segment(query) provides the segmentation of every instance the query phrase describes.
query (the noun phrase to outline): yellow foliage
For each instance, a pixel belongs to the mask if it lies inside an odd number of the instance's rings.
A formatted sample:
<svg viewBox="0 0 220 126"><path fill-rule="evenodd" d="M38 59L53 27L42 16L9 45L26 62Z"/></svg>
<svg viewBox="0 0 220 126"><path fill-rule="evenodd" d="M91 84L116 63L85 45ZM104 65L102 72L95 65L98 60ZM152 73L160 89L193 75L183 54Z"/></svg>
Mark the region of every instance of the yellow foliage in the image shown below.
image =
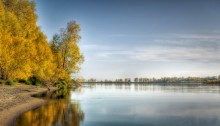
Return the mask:
<svg viewBox="0 0 220 126"><path fill-rule="evenodd" d="M0 22L1 22L4 20L4 14L5 12L4 7L2 1L2 0L0 2ZM2 26L2 23L1 23L0 24L0 30Z"/></svg>
<svg viewBox="0 0 220 126"><path fill-rule="evenodd" d="M18 78L21 79L27 79L32 76L36 76L42 79L47 79L52 76L53 72L53 67L52 62L53 58L52 53L48 44L45 37L36 24L37 19L37 15L35 13L35 8L34 3L27 0L4 0L5 10L1 0L0 7L0 14L2 14L4 18L1 18L0 26L0 74L0 78L5 79L9 78L14 79Z"/></svg>
<svg viewBox="0 0 220 126"><path fill-rule="evenodd" d="M47 42L46 41L46 37L42 34L44 33L40 33L38 37L37 42L35 44L36 55L35 55L33 60L36 66L34 70L34 75L35 75L39 78L45 80L50 80L54 73L55 65L53 63L53 56L50 48Z"/></svg>
<svg viewBox="0 0 220 126"><path fill-rule="evenodd" d="M60 37L61 41L58 45L54 45L53 48L48 43L45 36L37 25L37 16L35 12L35 3L28 0L4 0L4 2L0 0L0 79L27 79L34 76L42 80L52 81L63 80L67 81L71 79L71 73L79 70L79 65L82 60L82 56L79 49L78 44L80 37L78 33L80 30L80 26L74 21L68 23L67 27L64 32L60 33L58 37L63 35L64 33L66 37Z"/></svg>
<svg viewBox="0 0 220 126"><path fill-rule="evenodd" d="M57 68L56 68L58 72L55 73L55 77L58 77L58 79L65 80L71 79L70 78L71 73L78 72L79 70L79 66L83 61L83 57L78 46L78 43L80 39L79 33L80 29L80 26L74 21L72 21L68 23L66 29L63 29L60 33L55 35L51 43L51 48L53 52L55 59L54 63L55 63Z"/></svg>

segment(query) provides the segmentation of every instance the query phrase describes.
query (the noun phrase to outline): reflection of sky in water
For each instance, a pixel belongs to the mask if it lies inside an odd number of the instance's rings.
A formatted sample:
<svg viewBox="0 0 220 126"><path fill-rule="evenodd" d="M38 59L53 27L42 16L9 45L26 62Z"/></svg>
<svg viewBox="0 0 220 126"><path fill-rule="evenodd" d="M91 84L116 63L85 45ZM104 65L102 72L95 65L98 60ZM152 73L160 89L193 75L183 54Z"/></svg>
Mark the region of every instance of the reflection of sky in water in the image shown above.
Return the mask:
<svg viewBox="0 0 220 126"><path fill-rule="evenodd" d="M80 124L83 126L97 126L101 125L110 126L136 126L142 126L140 125L149 126L157 126L161 125L166 126L198 126L220 126L220 101L219 86L172 86L150 85L145 86L141 85L137 86L131 85L125 85L121 86L117 85L97 85L92 87L83 87L73 92L71 98L73 103L77 101L80 102L82 110L85 114L85 119L83 123Z"/></svg>

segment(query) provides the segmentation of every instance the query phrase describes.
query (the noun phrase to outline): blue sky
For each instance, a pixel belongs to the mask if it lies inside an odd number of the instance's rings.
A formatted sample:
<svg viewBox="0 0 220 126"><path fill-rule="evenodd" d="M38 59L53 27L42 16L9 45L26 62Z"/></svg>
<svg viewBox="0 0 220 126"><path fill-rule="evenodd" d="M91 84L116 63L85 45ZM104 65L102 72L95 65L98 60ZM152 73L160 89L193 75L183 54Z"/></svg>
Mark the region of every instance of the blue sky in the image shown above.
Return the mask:
<svg viewBox="0 0 220 126"><path fill-rule="evenodd" d="M157 78L167 76L210 76L220 74L220 7L219 9L220 1L214 0L141 0L67 0L63 1L59 0L37 0L37 13L39 17L38 23L50 41L55 33L61 28L66 26L66 23L72 20L76 20L81 26L81 30L80 34L82 37L80 44L81 51L85 57L85 61L79 74L85 78L111 79L129 77L155 77Z"/></svg>

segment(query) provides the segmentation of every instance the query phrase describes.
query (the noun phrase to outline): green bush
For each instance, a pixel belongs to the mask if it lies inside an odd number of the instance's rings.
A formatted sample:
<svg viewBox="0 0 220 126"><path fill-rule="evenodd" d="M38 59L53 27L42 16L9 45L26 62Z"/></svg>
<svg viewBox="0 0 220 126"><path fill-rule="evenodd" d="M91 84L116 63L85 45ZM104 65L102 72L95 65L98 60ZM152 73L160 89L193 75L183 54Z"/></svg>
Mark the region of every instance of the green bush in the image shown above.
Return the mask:
<svg viewBox="0 0 220 126"><path fill-rule="evenodd" d="M39 86L42 84L42 81L36 77L34 76L30 78L28 79L30 80L26 81L26 83L34 85Z"/></svg>
<svg viewBox="0 0 220 126"><path fill-rule="evenodd" d="M57 81L59 82L55 82L56 87L57 87L61 89L67 89L67 84L63 81Z"/></svg>
<svg viewBox="0 0 220 126"><path fill-rule="evenodd" d="M20 83L24 83L28 85L33 85L40 86L42 83L42 81L38 78L34 76L32 77L31 77L27 80L23 79L19 79L18 82Z"/></svg>
<svg viewBox="0 0 220 126"><path fill-rule="evenodd" d="M14 82L17 83L19 82L19 79L15 79Z"/></svg>
<svg viewBox="0 0 220 126"><path fill-rule="evenodd" d="M23 79L19 79L18 81L19 83L23 83L29 85L33 84L28 80Z"/></svg>
<svg viewBox="0 0 220 126"><path fill-rule="evenodd" d="M55 84L56 86L60 84L62 84L62 82L60 81L59 81L55 82Z"/></svg>
<svg viewBox="0 0 220 126"><path fill-rule="evenodd" d="M11 86L15 85L15 82L13 80L9 79L10 80L7 80L6 84Z"/></svg>
<svg viewBox="0 0 220 126"><path fill-rule="evenodd" d="M27 81L23 79L18 79L18 82L21 83L25 83Z"/></svg>
<svg viewBox="0 0 220 126"><path fill-rule="evenodd" d="M62 81L59 81L55 82L56 87L60 88L59 89L56 93L60 95L58 96L65 96L66 95L68 90L67 91L67 86L68 86L66 82Z"/></svg>
<svg viewBox="0 0 220 126"><path fill-rule="evenodd" d="M33 85L32 84L30 80L26 80L25 83L25 84L29 85Z"/></svg>

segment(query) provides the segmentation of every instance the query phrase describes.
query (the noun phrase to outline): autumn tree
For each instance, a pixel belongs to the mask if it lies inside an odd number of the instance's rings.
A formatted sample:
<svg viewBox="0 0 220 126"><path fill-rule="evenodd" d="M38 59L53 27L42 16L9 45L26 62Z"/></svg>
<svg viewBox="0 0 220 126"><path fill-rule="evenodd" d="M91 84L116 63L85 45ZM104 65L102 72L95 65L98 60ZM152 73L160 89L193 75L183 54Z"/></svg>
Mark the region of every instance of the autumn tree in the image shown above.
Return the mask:
<svg viewBox="0 0 220 126"><path fill-rule="evenodd" d="M41 79L46 79L52 76L53 66L53 56L50 48L46 40L45 35L41 32L39 27L37 25L37 16L35 12L35 3L27 0L4 0L4 2L1 0L0 7L0 13L1 17L0 26L0 74L1 79L17 79L15 78L23 79L27 79L33 76L36 76Z"/></svg>
<svg viewBox="0 0 220 126"><path fill-rule="evenodd" d="M79 70L79 66L83 61L83 56L80 52L80 50L78 44L80 39L80 35L79 34L80 28L79 24L76 23L76 21L72 21L68 23L66 28L61 30L59 34L55 34L51 43L51 48L53 52L55 59L54 61L56 65L56 76L60 79L66 80L70 79L71 72L72 73L76 72Z"/></svg>
<svg viewBox="0 0 220 126"><path fill-rule="evenodd" d="M76 72L79 70L79 66L83 61L83 57L80 51L78 44L80 37L79 35L80 27L74 20L68 23L66 28L61 30L59 34L55 35L52 41L49 46L47 41L46 36L37 25L37 19L38 17L36 13L35 4L33 1L25 0L0 0L0 78L5 80L10 79L22 79L26 80L33 77L44 81L71 80L71 74Z"/></svg>

